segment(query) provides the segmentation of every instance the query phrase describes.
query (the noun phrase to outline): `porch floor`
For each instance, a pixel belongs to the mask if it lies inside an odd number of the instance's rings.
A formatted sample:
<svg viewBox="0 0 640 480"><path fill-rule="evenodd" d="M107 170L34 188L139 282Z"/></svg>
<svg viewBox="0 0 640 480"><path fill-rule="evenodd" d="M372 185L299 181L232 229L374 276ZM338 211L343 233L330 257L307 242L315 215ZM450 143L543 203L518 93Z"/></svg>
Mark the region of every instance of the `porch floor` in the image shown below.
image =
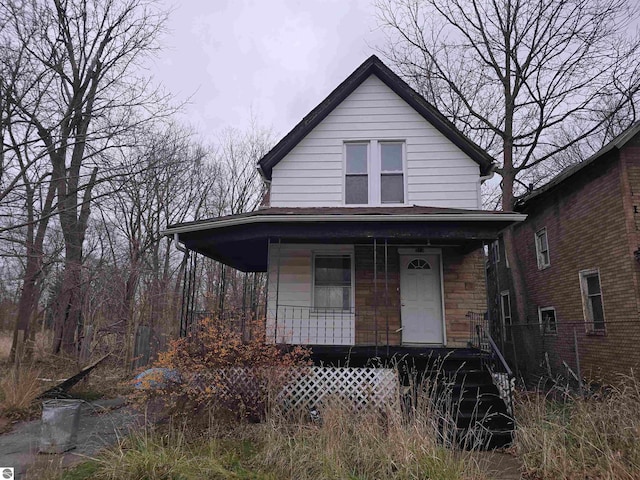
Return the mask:
<svg viewBox="0 0 640 480"><path fill-rule="evenodd" d="M477 349L469 347L459 348L452 348L429 346L340 346L323 345L310 345L312 362L316 365L361 367L380 366L397 366L403 370L407 367L420 371L430 370L435 365L442 365L446 363L447 369L457 368L465 364L475 364L483 359L488 358L488 354Z"/></svg>

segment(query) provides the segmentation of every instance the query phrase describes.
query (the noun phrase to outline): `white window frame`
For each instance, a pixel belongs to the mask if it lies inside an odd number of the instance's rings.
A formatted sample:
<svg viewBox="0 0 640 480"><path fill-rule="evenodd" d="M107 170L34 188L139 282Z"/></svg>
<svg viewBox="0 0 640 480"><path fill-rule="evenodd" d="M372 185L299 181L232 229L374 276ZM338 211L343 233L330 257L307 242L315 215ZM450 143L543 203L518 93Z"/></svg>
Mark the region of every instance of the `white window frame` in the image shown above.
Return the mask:
<svg viewBox="0 0 640 480"><path fill-rule="evenodd" d="M507 325L506 318L510 319L508 324L510 329L513 328L513 317L512 306L510 298L510 293L509 289L504 291L500 292L500 311L502 332L501 333L503 342L506 342L508 338L507 335ZM508 302L509 308L509 315L507 318L505 315L503 299L505 296Z"/></svg>
<svg viewBox="0 0 640 480"><path fill-rule="evenodd" d="M358 207L356 206L368 206L371 202L372 195L371 186L372 169L371 154L372 147L370 141L352 141L344 142L343 147L343 204L346 206ZM347 174L347 145L367 145L367 177L368 199L367 203L361 204L350 204L346 203L347 189L347 176L351 175L356 176L362 176L365 174Z"/></svg>
<svg viewBox="0 0 640 480"><path fill-rule="evenodd" d="M406 139L378 139L362 140L355 139L343 141L343 195L342 204L348 207L369 206L383 206L387 207L400 206L404 206L408 204L407 162L406 143ZM368 195L368 203L364 204L350 204L346 203L347 153L346 153L347 145L353 145L356 144L368 144L367 155ZM403 203L382 203L381 198L381 178L382 174L381 163L381 144L402 144L402 171L390 172L384 173L394 173L398 174L402 173L403 181Z"/></svg>
<svg viewBox="0 0 640 480"><path fill-rule="evenodd" d="M557 322L557 313L555 307L539 307L538 310L540 328L542 335L557 335L558 331ZM554 321L555 319L554 325L554 329L552 332L543 322L543 312L553 311Z"/></svg>
<svg viewBox="0 0 640 480"><path fill-rule="evenodd" d="M379 204L383 206L405 205L407 201L406 160L406 144L404 141L392 140L382 140L376 141L377 145L377 151L379 172L374 183L377 183L376 189L378 197ZM400 203L396 202L382 202L382 176L386 174L391 175L395 175L402 174L403 194L403 202ZM402 157L401 159L402 163L402 169L393 171L382 171L382 146L385 145L401 145Z"/></svg>
<svg viewBox="0 0 640 480"><path fill-rule="evenodd" d="M585 330L587 333L598 334L602 334L606 333L606 316L604 304L604 295L600 273L598 268L593 268L591 269L581 270L579 273L579 278L585 325ZM602 309L602 328L596 329L594 319L590 312L588 294L587 277L592 276L597 274L600 291L600 298Z"/></svg>
<svg viewBox="0 0 640 480"><path fill-rule="evenodd" d="M550 265L550 251L548 234L546 226L535 232L534 238L535 244L537 261L538 269L541 270L548 268ZM546 242L546 261L545 261L542 248L541 239L543 234Z"/></svg>
<svg viewBox="0 0 640 480"><path fill-rule="evenodd" d="M353 313L355 310L355 271L354 256L353 252L337 251L326 251L322 250L312 252L311 277L311 312L313 313L322 315L329 312L344 313L342 314ZM351 278L350 289L351 289L350 298L350 306L348 311L341 308L334 308L316 307L315 302L315 276L316 264L315 262L317 257L350 257Z"/></svg>

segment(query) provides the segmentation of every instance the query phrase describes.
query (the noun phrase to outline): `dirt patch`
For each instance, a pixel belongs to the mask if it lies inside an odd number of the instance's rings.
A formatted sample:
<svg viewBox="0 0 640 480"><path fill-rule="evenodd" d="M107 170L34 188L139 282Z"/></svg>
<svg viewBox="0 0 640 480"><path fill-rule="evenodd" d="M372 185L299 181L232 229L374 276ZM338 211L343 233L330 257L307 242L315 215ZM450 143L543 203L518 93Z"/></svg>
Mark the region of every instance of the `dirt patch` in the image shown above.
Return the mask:
<svg viewBox="0 0 640 480"><path fill-rule="evenodd" d="M486 452L473 452L474 456L480 464L486 467L489 477L493 480L517 480L525 478L523 475L523 465L519 458L513 454L496 451L490 451Z"/></svg>

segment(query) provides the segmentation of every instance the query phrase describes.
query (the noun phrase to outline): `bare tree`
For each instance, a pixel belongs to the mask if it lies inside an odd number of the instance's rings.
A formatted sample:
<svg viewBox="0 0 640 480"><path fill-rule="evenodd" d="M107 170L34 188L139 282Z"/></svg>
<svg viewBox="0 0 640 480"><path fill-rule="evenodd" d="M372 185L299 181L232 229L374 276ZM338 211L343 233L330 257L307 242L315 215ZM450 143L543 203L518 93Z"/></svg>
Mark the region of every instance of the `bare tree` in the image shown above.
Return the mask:
<svg viewBox="0 0 640 480"><path fill-rule="evenodd" d="M52 350L76 353L75 334L82 328L81 297L83 248L96 184L116 171L109 149L135 141L134 132L154 114L163 114L164 100L157 92L148 88L148 82L134 75L136 64L144 55L154 52L166 15L149 0L34 0L29 2L6 2L0 8L0 18L10 33L9 39L14 50L25 53L20 60L30 76L21 90L15 89L6 100L15 106L22 122L33 126L37 143L45 152L51 168L51 179L57 199L57 213L63 234L65 247L65 267L56 320L56 338Z"/></svg>
<svg viewBox="0 0 640 480"><path fill-rule="evenodd" d="M627 31L638 17L637 6L630 0L377 0L378 21L388 34L388 41L382 52L401 74L453 121L458 128L502 161L496 170L501 176L501 205L504 210L512 210L518 197L528 183L527 176L585 140L596 138L601 142L635 120L634 100L640 88L640 38L629 38ZM518 315L522 321L525 315L520 267L514 252L512 231L506 230L505 243L512 272Z"/></svg>

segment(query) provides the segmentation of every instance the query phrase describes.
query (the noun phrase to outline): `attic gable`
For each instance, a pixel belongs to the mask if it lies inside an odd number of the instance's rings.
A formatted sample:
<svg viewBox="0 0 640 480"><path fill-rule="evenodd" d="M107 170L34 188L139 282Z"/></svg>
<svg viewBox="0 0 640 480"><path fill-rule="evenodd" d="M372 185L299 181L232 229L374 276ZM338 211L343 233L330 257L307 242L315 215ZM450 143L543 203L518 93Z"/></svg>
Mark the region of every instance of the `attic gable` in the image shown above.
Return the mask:
<svg viewBox="0 0 640 480"><path fill-rule="evenodd" d="M482 149L462 134L439 112L405 82L388 68L377 56L372 55L332 92L297 125L270 151L258 162L258 167L261 173L267 180L271 180L272 170L296 145L359 86L373 74L377 77L447 138L479 165L481 175L487 175L493 169L493 159Z"/></svg>

